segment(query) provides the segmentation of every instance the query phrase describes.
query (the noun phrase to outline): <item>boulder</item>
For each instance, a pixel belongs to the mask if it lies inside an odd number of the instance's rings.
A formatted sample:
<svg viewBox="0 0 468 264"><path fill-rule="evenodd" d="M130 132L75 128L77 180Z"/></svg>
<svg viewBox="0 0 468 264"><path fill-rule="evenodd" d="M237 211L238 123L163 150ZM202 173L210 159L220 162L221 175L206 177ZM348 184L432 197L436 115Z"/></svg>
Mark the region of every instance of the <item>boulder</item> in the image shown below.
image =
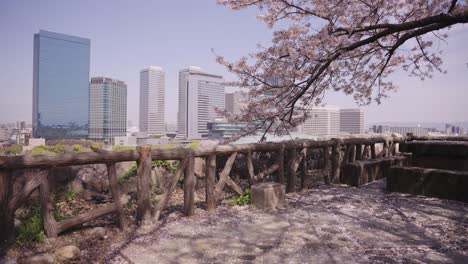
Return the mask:
<svg viewBox="0 0 468 264"><path fill-rule="evenodd" d="M69 245L57 249L54 253L56 259L60 261L69 261L79 259L81 255L80 249L77 247L73 245Z"/></svg>

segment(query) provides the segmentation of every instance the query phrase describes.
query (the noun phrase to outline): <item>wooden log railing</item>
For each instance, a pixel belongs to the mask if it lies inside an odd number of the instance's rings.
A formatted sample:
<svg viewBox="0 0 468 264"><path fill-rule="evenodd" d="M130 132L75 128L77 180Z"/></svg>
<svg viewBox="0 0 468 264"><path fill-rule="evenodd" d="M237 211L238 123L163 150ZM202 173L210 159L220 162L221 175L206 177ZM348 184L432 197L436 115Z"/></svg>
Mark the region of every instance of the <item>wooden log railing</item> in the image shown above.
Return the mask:
<svg viewBox="0 0 468 264"><path fill-rule="evenodd" d="M194 165L194 158L206 158L206 198L207 210L211 211L216 208L223 190L226 186L239 195L244 192L230 175L236 159L245 158L247 167L245 174L251 185L275 173L277 181L287 185L287 192L295 192L300 178L299 189L306 189L310 181L308 162L318 150L322 154L324 183L339 183L340 175L340 166L344 163L362 159L374 159L379 156L394 155L396 144L406 141L405 137L378 136L366 138L338 138L323 140L301 140L273 143L233 144L189 149L153 149L149 146L140 146L135 150L113 151L98 151L72 154L46 155L0 156L0 224L2 228L0 235L0 243L14 239L14 213L35 189L39 189L42 218L45 234L51 238L71 228L108 214L116 214L121 229L125 230L129 226L121 199L122 194L117 179L115 163L129 161L137 161L137 224L146 225L159 220L161 215L177 185L179 178L184 174L183 188L184 192L184 214L189 216L194 214L194 190L195 186ZM94 164L106 164L113 202L93 210L60 222L55 221L49 183L50 182L48 170L55 167ZM178 169L169 177L161 198L155 207L151 202L151 180L152 160L168 160L179 161ZM274 160L270 166L256 173L252 155L263 152L273 153ZM11 175L14 170L23 170L27 181L18 193L13 193L13 179ZM221 172L217 175L217 156L229 156ZM384 150L376 155L375 144L384 144Z"/></svg>

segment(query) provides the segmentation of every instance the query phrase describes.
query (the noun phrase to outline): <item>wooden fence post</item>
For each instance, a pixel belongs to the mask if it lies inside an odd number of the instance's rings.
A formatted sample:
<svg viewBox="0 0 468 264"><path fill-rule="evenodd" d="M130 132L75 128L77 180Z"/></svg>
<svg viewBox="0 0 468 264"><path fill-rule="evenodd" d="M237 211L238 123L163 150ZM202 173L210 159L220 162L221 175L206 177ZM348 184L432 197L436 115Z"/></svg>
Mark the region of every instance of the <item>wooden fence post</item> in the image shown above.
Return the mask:
<svg viewBox="0 0 468 264"><path fill-rule="evenodd" d="M324 173L324 183L328 185L329 183L330 185L330 152L329 147L325 147L323 148L324 158L324 169L323 167Z"/></svg>
<svg viewBox="0 0 468 264"><path fill-rule="evenodd" d="M53 238L58 236L57 224L54 217L54 211L53 200L50 192L49 179L49 175L47 175L41 184L39 188L40 192L40 197L41 213L45 234L49 237Z"/></svg>
<svg viewBox="0 0 468 264"><path fill-rule="evenodd" d="M194 189L195 185L194 166L194 157L190 155L187 166L185 170L184 181L184 214L187 216L192 216L194 213Z"/></svg>
<svg viewBox="0 0 468 264"><path fill-rule="evenodd" d="M139 155L137 161L138 165L137 170L137 220L140 226L147 225L151 223L151 199L151 173L152 169L151 146L149 145L142 146L138 146L137 149Z"/></svg>
<svg viewBox="0 0 468 264"><path fill-rule="evenodd" d="M286 146L282 145L281 146L278 153L278 157L277 161L279 166L278 173L278 182L281 184L285 184L285 178L284 163L285 147Z"/></svg>
<svg viewBox="0 0 468 264"><path fill-rule="evenodd" d="M309 185L311 180L311 176L308 172L307 167L307 148L304 148L301 153L302 157L303 155L302 162L302 170L300 190L307 189Z"/></svg>
<svg viewBox="0 0 468 264"><path fill-rule="evenodd" d="M376 156L375 142L374 144L373 142L370 146L371 152L371 159L376 159L377 154Z"/></svg>
<svg viewBox="0 0 468 264"><path fill-rule="evenodd" d="M10 171L6 170L0 169L0 225L1 229L0 236L0 246L9 242L14 241L15 237L14 218L14 211L12 211L9 205L12 198L13 192L13 187Z"/></svg>
<svg viewBox="0 0 468 264"><path fill-rule="evenodd" d="M351 163L355 162L356 158L356 145L348 145L349 148L350 146L349 158L349 162Z"/></svg>
<svg viewBox="0 0 468 264"><path fill-rule="evenodd" d="M216 209L217 204L216 195L214 191L215 189L216 166L216 155L211 155L207 157L206 166L206 199L207 209L208 211L212 211Z"/></svg>
<svg viewBox="0 0 468 264"><path fill-rule="evenodd" d="M356 154L355 159L357 160L361 160L362 158L362 151L363 153L362 149L363 149L361 144L357 144L356 147Z"/></svg>
<svg viewBox="0 0 468 264"><path fill-rule="evenodd" d="M249 181L250 185L252 185L256 183L255 180L255 175L253 163L252 158L253 158L252 151L249 151L247 154L247 165L249 176Z"/></svg>
<svg viewBox="0 0 468 264"><path fill-rule="evenodd" d="M297 150L294 146L291 150L290 148L289 159L289 169L287 185L287 192L295 192L296 190L296 165L295 163L297 154Z"/></svg>
<svg viewBox="0 0 468 264"><path fill-rule="evenodd" d="M125 216L125 212L123 208L121 200L120 201L121 196L118 183L116 171L115 163L109 163L111 164L107 164L107 169L109 181L110 188L113 199L113 203L114 203L117 211L117 215L119 219L119 223L120 227L121 230L125 230L127 227L127 222Z"/></svg>
<svg viewBox="0 0 468 264"><path fill-rule="evenodd" d="M333 139L335 140L335 144L332 148L332 163L331 182L334 183L339 183L340 179L340 175L341 157L341 153L340 148L342 140L340 139Z"/></svg>

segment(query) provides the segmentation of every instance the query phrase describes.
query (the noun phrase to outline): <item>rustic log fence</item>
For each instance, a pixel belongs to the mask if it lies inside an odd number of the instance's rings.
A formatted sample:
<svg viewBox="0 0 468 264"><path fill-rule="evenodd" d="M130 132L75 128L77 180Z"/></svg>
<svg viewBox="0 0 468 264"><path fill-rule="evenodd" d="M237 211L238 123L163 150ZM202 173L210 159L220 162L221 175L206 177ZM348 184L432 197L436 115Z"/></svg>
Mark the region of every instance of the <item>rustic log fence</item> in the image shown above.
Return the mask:
<svg viewBox="0 0 468 264"><path fill-rule="evenodd" d="M326 140L304 140L273 143L262 143L227 145L220 145L212 147L200 147L192 149L153 149L149 146L139 146L136 150L110 151L97 150L93 152L53 155L0 156L0 224L1 228L0 237L1 242L14 240L14 213L34 190L38 188L44 230L47 237L54 237L71 228L108 214L116 214L121 229L125 230L129 224L125 216L121 198L122 194L117 179L115 164L119 162L137 161L137 208L136 215L137 223L141 226L158 221L177 185L178 180L183 174L184 204L183 211L186 216L194 215L194 193L195 187L194 158L204 158L206 162L206 207L208 211L215 210L223 190L227 187L240 196L244 191L230 176L233 165L240 156L246 159L246 173L248 181L251 185L264 180L266 176L276 173L275 181L287 185L287 193L308 188L310 181L308 159L314 151L320 151L323 162L323 176L325 184L340 183L340 167L344 164L357 160L372 159L395 155L396 144L406 141L406 137L377 136L366 138L337 138ZM54 167L88 164L106 164L113 202L90 211L59 222L55 221L48 170ZM153 206L151 202L151 172L152 160L168 160L179 161L178 168L171 176L157 205ZM263 171L256 173L253 158L254 153L273 153L274 160L270 166ZM15 170L22 170L28 178L21 191L13 193L13 181L11 174ZM216 156L228 156L227 160L217 176ZM376 153L375 144L383 144L383 151Z"/></svg>

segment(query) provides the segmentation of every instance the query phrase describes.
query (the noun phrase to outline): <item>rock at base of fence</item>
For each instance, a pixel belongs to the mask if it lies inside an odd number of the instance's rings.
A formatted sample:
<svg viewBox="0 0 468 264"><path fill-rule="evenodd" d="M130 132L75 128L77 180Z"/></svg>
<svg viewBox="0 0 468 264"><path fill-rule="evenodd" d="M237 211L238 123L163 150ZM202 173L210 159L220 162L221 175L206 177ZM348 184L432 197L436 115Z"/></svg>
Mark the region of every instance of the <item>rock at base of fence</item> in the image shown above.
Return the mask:
<svg viewBox="0 0 468 264"><path fill-rule="evenodd" d="M341 169L341 176L340 181L342 183L356 187L359 187L365 184L387 177L389 168L392 166L407 166L409 161L408 156L391 156L393 157L382 158L374 160L357 161L343 165Z"/></svg>
<svg viewBox="0 0 468 264"><path fill-rule="evenodd" d="M265 210L271 209L284 208L286 204L285 197L285 186L282 184L271 182L267 182L269 183L264 183L256 184L251 187L252 192L251 197L252 202L257 208Z"/></svg>

